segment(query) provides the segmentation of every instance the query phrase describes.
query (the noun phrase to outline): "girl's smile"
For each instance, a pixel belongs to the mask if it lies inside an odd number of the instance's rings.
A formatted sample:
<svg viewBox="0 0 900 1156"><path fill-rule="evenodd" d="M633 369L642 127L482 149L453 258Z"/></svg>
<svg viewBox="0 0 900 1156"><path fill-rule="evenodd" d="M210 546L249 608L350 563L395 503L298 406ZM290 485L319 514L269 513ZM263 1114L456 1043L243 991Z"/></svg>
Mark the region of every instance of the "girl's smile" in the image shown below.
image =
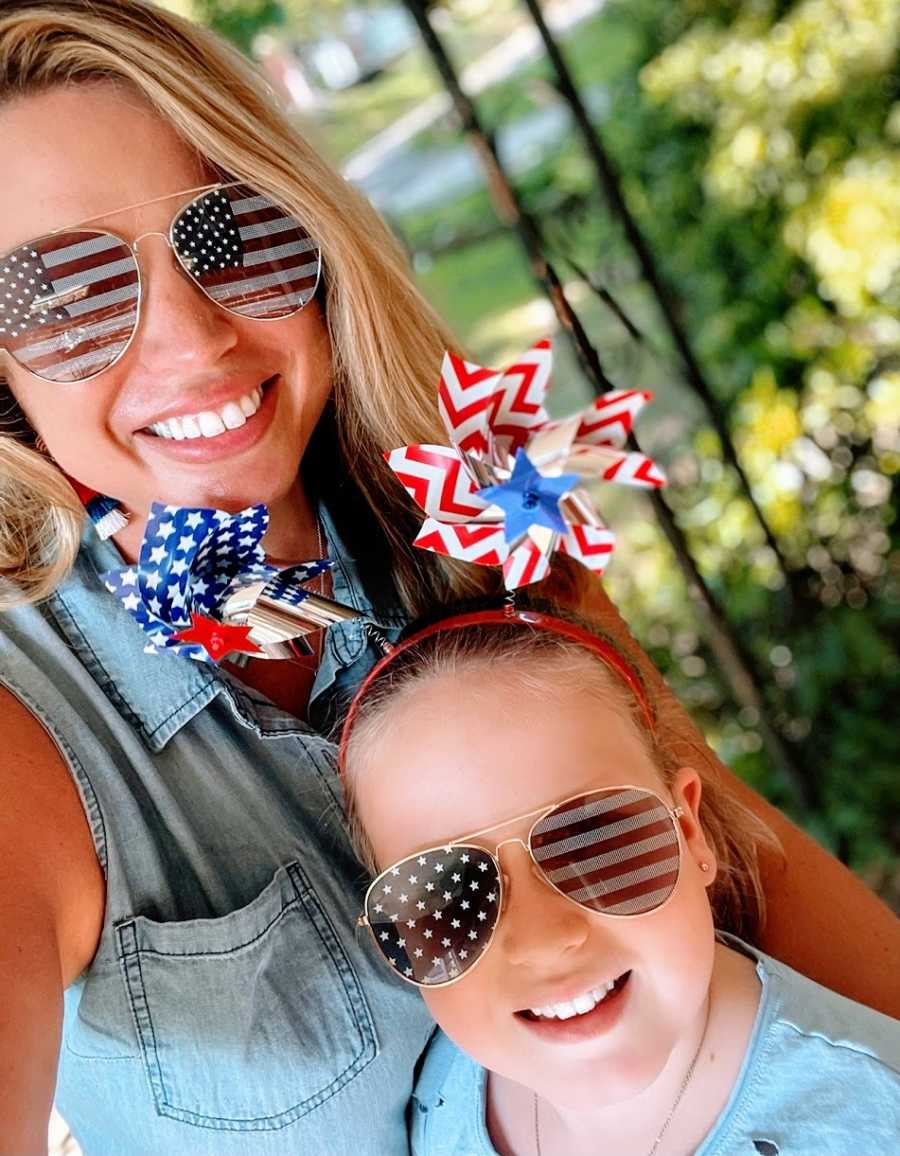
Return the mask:
<svg viewBox="0 0 900 1156"><path fill-rule="evenodd" d="M527 620L508 629L496 613L475 644L467 643L478 627L454 617L445 633L428 628L406 640L355 702L342 749L352 814L379 869L366 898L366 919L386 937L383 954L419 990L444 1033L487 1072L486 1124L499 1152L547 1151L593 1153L600 1134L611 1151L647 1153L680 1107L674 1150L693 1151L723 1106L739 1069L759 1001L759 982L750 960L715 941L707 888L716 876L716 858L700 824L701 780L695 769L675 764L655 743L655 714L637 686L590 653L590 643L561 646ZM400 876L407 901L418 898L404 876L425 872L426 888L438 857L459 874L458 891L431 903L402 937L431 935L435 917L459 916L462 936L475 908L461 909L480 873L499 882L499 909L490 910L477 960L459 963L468 944L446 937L446 956L406 967L391 920L394 908L379 893ZM383 905L379 916L370 905L370 895Z"/></svg>
<svg viewBox="0 0 900 1156"><path fill-rule="evenodd" d="M582 987L579 994L570 999L550 1001L542 1006L515 1013L518 1019L541 1043L558 1044L576 1044L595 1039L614 1030L625 1016L632 989L630 982L632 973L630 969L614 979L586 989Z"/></svg>

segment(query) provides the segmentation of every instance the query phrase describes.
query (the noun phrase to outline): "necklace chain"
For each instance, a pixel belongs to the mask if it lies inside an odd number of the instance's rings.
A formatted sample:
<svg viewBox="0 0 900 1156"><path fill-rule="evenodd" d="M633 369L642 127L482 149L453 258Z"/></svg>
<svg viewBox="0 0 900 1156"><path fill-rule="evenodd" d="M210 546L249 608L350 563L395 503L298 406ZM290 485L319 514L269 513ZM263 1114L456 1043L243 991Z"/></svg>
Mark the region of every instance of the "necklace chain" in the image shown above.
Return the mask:
<svg viewBox="0 0 900 1156"><path fill-rule="evenodd" d="M707 1009L704 1027L699 1044L689 1067L683 1079L674 1102L653 1143L647 1156L654 1156L658 1149L692 1078L701 1053L708 1025L710 1012L709 1001L707 1001ZM536 1091L533 1095L533 1113L536 1156L543 1156L541 1142L540 1116L539 1107L540 1102Z"/></svg>

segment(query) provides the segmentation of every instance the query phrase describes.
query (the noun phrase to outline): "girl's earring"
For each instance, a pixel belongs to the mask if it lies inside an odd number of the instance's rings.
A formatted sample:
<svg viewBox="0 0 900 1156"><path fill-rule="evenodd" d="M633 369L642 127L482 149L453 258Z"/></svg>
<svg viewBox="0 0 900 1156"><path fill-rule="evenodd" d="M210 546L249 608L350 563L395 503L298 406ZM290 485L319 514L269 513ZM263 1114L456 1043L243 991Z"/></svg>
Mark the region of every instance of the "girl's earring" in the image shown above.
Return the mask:
<svg viewBox="0 0 900 1156"><path fill-rule="evenodd" d="M700 864L701 871L706 872L710 871L710 866L707 862L703 861Z"/></svg>
<svg viewBox="0 0 900 1156"><path fill-rule="evenodd" d="M128 525L129 516L121 508L116 500L84 486L63 471L64 475L84 506L96 529L99 538L104 541ZM35 439L34 450L53 461L52 456L43 438L38 434Z"/></svg>

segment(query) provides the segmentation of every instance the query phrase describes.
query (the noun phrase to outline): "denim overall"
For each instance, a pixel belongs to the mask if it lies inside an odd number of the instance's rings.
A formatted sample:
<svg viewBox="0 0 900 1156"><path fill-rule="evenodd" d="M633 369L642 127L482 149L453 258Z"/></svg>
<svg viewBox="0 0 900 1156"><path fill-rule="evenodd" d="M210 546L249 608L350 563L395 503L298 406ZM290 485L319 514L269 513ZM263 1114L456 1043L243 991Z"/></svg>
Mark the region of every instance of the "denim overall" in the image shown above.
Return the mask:
<svg viewBox="0 0 900 1156"><path fill-rule="evenodd" d="M84 974L67 990L55 1102L87 1156L401 1156L408 1151L405 1115L416 1065L433 1027L417 992L391 977L356 924L366 881L344 835L333 746L319 734L222 671L181 657L144 654L146 637L100 582L97 574L123 563L113 545L99 542L89 525L73 575L47 603L0 614L0 681L29 707L53 737L77 784L106 881L106 909L98 952ZM309 710L314 720L351 689L375 658L361 620L331 628ZM334 571L334 597L364 611L384 634L396 632L402 620L397 607L376 613L365 599L352 564L323 511Z"/></svg>

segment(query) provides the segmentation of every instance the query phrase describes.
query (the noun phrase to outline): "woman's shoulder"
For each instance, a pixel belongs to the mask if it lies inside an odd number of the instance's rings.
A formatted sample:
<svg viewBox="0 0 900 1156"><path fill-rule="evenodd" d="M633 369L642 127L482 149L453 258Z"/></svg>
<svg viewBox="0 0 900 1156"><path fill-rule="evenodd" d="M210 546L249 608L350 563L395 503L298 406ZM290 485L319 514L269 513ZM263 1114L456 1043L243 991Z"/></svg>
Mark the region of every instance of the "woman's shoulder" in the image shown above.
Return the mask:
<svg viewBox="0 0 900 1156"><path fill-rule="evenodd" d="M55 741L29 707L0 681L0 796L5 800L0 812L0 845L4 846L5 876L29 905L45 904L53 913L63 982L69 984L83 971L96 949L102 922L105 887L92 835L78 791Z"/></svg>

